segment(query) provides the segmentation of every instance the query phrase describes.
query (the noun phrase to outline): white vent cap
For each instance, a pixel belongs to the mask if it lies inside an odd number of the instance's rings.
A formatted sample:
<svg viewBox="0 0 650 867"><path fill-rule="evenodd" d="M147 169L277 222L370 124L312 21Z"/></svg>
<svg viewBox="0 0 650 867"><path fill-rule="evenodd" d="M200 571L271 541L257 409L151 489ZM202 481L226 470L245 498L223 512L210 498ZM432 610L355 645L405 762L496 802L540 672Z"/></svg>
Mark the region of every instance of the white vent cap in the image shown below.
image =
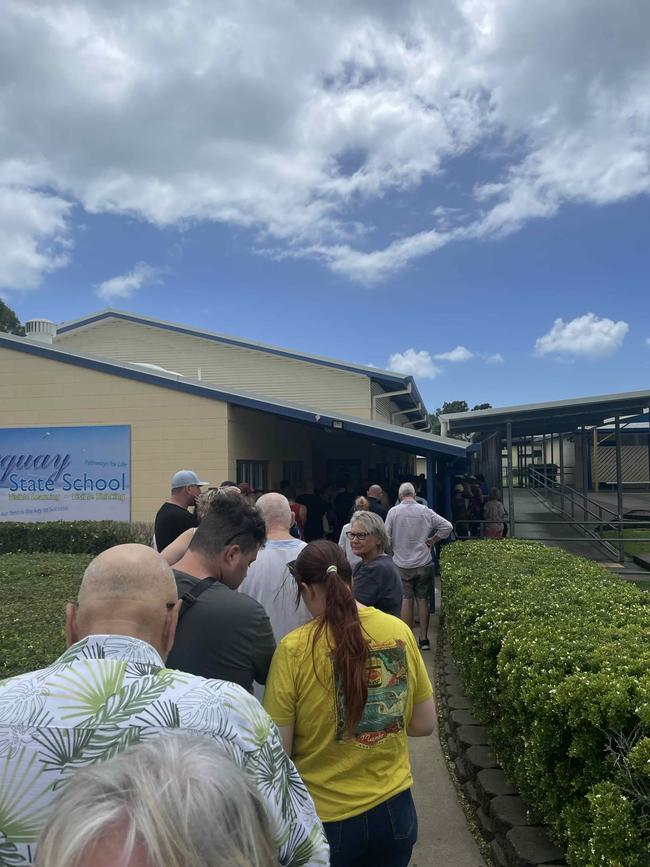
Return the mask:
<svg viewBox="0 0 650 867"><path fill-rule="evenodd" d="M52 343L57 330L56 324L49 320L42 318L28 320L25 324L26 335L31 339L40 341L46 343Z"/></svg>

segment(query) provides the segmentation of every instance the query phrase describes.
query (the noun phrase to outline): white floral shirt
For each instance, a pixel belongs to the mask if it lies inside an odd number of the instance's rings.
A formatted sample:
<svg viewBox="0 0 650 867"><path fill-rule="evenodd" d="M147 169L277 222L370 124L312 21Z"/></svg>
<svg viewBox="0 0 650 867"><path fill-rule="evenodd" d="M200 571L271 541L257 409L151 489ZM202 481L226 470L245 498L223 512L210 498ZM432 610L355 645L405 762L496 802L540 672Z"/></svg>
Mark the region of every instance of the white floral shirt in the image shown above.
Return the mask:
<svg viewBox="0 0 650 867"><path fill-rule="evenodd" d="M213 737L228 754L249 775L266 801L277 843L280 865L329 865L329 849L312 800L294 766L285 753L277 728L257 700L238 685L166 669L156 649L139 639L116 635L94 635L77 642L49 667L0 682L0 867L20 867L33 863L36 841L58 792L79 768L101 761L138 742L172 731Z"/></svg>

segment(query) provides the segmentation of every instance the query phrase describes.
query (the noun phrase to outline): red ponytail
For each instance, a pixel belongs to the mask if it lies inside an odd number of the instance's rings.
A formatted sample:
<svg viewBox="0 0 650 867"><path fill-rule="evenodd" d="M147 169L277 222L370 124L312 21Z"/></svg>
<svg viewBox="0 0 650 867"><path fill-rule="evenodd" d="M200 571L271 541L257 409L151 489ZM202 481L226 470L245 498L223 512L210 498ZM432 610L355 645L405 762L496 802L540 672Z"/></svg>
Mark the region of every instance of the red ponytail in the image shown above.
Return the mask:
<svg viewBox="0 0 650 867"><path fill-rule="evenodd" d="M329 643L331 635L336 689L336 681L340 681L344 699L346 733L352 737L361 718L367 700L368 690L367 674L368 644L362 630L357 605L351 591L351 572L349 564L341 548L331 541L317 540L308 544L301 552L295 563L295 576L297 581L306 584L323 584L325 588L325 611L316 624L313 638L312 655L317 642L324 630Z"/></svg>

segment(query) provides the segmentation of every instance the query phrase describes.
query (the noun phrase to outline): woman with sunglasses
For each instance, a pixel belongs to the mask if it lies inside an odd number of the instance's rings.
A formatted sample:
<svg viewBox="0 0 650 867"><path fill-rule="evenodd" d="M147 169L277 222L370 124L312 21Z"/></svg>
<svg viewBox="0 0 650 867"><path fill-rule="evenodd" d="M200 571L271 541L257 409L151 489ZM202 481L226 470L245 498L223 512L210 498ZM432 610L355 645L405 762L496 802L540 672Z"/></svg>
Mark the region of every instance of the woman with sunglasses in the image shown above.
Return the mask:
<svg viewBox="0 0 650 867"><path fill-rule="evenodd" d="M283 638L276 650L267 682L264 705L280 729L285 747L312 795L330 843L332 867L407 867L417 835L417 818L411 794L412 781L407 736L427 736L434 730L435 712L431 684L412 632L401 620L356 601L351 592L351 569L339 545L320 539L307 545L289 568L296 582L298 598L303 600L314 619Z"/></svg>

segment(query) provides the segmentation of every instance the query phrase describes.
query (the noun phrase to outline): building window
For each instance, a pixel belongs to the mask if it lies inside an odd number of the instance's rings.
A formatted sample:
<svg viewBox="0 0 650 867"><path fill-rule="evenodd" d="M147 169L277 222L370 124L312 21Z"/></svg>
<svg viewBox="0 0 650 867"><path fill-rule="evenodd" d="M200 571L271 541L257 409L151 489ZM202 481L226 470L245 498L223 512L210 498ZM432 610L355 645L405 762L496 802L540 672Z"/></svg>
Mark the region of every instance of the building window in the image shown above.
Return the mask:
<svg viewBox="0 0 650 867"><path fill-rule="evenodd" d="M259 490L264 491L268 490L268 461L242 460L237 460L236 464L237 474L237 482L247 482L255 490Z"/></svg>
<svg viewBox="0 0 650 867"><path fill-rule="evenodd" d="M304 461L283 461L283 472L282 479L289 487L298 488L302 488L304 483Z"/></svg>

